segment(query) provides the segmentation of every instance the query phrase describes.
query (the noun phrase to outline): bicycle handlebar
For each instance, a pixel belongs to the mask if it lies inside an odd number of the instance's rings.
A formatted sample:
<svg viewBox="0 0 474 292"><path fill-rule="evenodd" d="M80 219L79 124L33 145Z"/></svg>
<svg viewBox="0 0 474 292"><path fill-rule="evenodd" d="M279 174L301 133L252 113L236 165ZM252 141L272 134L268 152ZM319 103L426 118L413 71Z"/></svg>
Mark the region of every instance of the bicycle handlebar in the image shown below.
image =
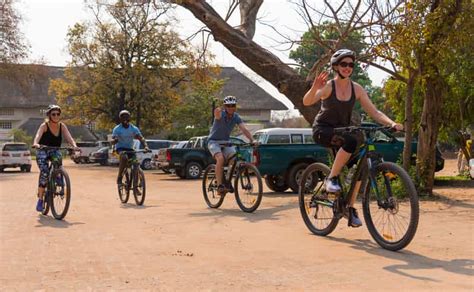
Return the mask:
<svg viewBox="0 0 474 292"><path fill-rule="evenodd" d="M51 146L41 145L38 147L33 147L32 145L32 148L35 148L43 150L66 150L73 151L76 149L73 147L61 147Z"/></svg>
<svg viewBox="0 0 474 292"><path fill-rule="evenodd" d="M119 152L121 153L119 154L124 153L150 153L153 151L149 150L123 150Z"/></svg>
<svg viewBox="0 0 474 292"><path fill-rule="evenodd" d="M373 132L379 130L387 130L391 132L396 132L396 129L390 126L378 126L374 127L366 126L350 126L346 127L342 127L334 128L334 133L354 132L358 131Z"/></svg>

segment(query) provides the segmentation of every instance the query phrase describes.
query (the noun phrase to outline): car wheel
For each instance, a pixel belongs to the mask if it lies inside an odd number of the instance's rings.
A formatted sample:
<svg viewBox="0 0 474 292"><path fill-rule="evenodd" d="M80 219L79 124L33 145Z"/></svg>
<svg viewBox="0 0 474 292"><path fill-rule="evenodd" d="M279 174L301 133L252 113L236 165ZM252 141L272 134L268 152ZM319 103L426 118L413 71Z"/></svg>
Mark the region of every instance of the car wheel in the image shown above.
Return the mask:
<svg viewBox="0 0 474 292"><path fill-rule="evenodd" d="M143 159L142 165L142 169L147 170L153 169L152 168L151 160L149 159L145 159L144 161Z"/></svg>
<svg viewBox="0 0 474 292"><path fill-rule="evenodd" d="M288 184L294 193L298 193L299 189L299 183L301 179L302 175L304 171L308 165L307 163L298 163L291 168L288 174Z"/></svg>
<svg viewBox="0 0 474 292"><path fill-rule="evenodd" d="M25 167L26 172L31 172L31 165L29 165Z"/></svg>
<svg viewBox="0 0 474 292"><path fill-rule="evenodd" d="M267 175L265 178L265 180L267 187L273 191L278 192L283 192L287 190L288 189L288 185L285 181L284 177L280 175Z"/></svg>
<svg viewBox="0 0 474 292"><path fill-rule="evenodd" d="M200 178L202 170L202 167L199 163L195 162L189 162L186 166L186 178L191 179L196 179Z"/></svg>
<svg viewBox="0 0 474 292"><path fill-rule="evenodd" d="M2 167L0 167L0 172L3 172L4 170L4 168Z"/></svg>

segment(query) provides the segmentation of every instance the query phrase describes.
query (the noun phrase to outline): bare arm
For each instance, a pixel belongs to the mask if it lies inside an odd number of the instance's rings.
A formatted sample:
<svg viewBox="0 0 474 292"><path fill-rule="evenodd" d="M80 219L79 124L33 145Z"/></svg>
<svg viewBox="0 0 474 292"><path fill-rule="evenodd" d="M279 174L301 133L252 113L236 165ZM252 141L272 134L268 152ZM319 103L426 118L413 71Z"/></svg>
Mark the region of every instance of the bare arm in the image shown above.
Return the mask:
<svg viewBox="0 0 474 292"><path fill-rule="evenodd" d="M355 87L356 95L360 102L362 107L367 113L371 117L380 124L393 127L399 130L403 130L403 126L397 123L392 120L382 112L378 110L369 98L366 91L358 84L355 83Z"/></svg>
<svg viewBox="0 0 474 292"><path fill-rule="evenodd" d="M322 72L313 82L312 86L308 92L305 95L303 99L303 104L306 106L310 106L316 103L322 99L326 98L330 95L331 91L331 86L327 82L327 78L329 74L328 72Z"/></svg>
<svg viewBox="0 0 474 292"><path fill-rule="evenodd" d="M42 123L38 129L38 130L35 136L33 144L34 147L38 147L39 146L39 142L42 136L46 129L46 124L44 123Z"/></svg>
<svg viewBox="0 0 474 292"><path fill-rule="evenodd" d="M253 138L251 134L248 130L243 122L239 124L239 128L245 136L249 139L250 143L253 143Z"/></svg>
<svg viewBox="0 0 474 292"><path fill-rule="evenodd" d="M77 148L76 142L75 142L66 125L64 124L62 124L62 133L65 137L66 140L72 147Z"/></svg>

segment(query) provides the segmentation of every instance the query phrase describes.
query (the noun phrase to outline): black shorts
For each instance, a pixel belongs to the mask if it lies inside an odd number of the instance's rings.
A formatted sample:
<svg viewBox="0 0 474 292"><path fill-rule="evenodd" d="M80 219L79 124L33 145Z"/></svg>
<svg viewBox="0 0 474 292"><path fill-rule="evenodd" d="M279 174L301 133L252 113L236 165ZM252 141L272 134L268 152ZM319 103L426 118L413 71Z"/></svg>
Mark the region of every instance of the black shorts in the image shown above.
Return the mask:
<svg viewBox="0 0 474 292"><path fill-rule="evenodd" d="M337 148L342 147L345 151L349 153L353 153L356 151L358 142L357 136L350 134L346 134L340 135L334 133L334 128L330 127L322 126L313 126L313 138L315 142L329 148Z"/></svg>

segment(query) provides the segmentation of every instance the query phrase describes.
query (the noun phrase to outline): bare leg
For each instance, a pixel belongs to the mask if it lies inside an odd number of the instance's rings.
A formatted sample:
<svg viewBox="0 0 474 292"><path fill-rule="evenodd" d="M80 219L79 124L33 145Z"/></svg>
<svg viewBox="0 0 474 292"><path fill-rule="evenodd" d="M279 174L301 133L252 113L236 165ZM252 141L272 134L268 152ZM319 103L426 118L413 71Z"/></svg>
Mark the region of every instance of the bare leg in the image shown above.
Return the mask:
<svg viewBox="0 0 474 292"><path fill-rule="evenodd" d="M38 198L40 199L44 199L45 188L41 187L38 187Z"/></svg>
<svg viewBox="0 0 474 292"><path fill-rule="evenodd" d="M220 185L222 184L223 180L223 175L224 161L225 163L224 157L222 153L218 153L215 155L216 163L216 170L215 168L217 184Z"/></svg>
<svg viewBox="0 0 474 292"><path fill-rule="evenodd" d="M331 178L335 176L339 175L342 169L349 160L352 154L343 150L344 149L340 148L337 153L329 176Z"/></svg>

